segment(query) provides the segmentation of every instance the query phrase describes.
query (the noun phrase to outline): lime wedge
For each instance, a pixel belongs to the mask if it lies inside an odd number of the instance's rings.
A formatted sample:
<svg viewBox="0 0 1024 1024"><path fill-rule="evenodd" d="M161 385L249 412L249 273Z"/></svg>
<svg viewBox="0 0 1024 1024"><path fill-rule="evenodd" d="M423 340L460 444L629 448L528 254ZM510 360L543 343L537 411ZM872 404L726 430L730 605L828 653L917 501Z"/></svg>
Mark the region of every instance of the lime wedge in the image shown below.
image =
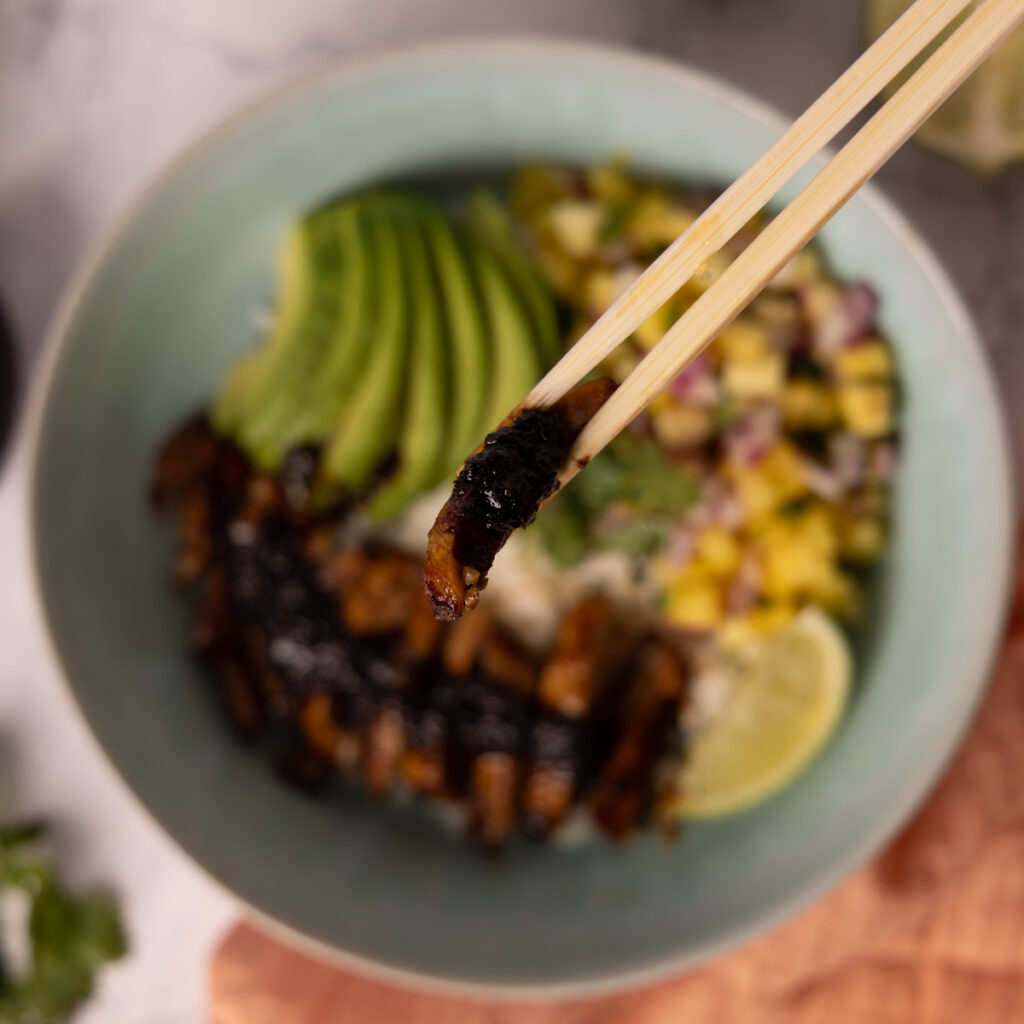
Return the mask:
<svg viewBox="0 0 1024 1024"><path fill-rule="evenodd" d="M725 701L712 722L694 737L676 786L679 796L669 811L683 818L709 818L743 811L782 789L803 771L830 738L842 716L851 684L851 657L844 635L827 615L815 608L804 609L783 629L767 637L735 668Z"/></svg>
<svg viewBox="0 0 1024 1024"><path fill-rule="evenodd" d="M960 162L977 173L991 174L1017 160L1024 159L1024 29L1017 29L921 128L915 137L919 142ZM870 39L877 39L910 5L913 0L867 0L867 32ZM979 4L975 1L906 72L896 78L884 95L889 96L937 45Z"/></svg>

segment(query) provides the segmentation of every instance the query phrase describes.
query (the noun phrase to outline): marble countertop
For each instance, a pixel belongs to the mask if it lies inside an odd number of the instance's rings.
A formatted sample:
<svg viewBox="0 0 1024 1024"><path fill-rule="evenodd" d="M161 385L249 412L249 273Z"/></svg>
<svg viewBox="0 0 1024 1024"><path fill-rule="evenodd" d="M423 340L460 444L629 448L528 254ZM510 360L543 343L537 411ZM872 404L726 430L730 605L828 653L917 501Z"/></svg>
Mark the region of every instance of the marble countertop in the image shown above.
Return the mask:
<svg viewBox="0 0 1024 1024"><path fill-rule="evenodd" d="M398 0L376 5L352 0L9 0L0 0L0 285L17 332L24 380L28 379L49 316L69 275L86 250L161 166L199 133L272 86L367 48L415 39L509 31L585 37L675 57L728 79L791 114L800 110L854 58L860 45L860 4L794 0L528 0L506 5L469 0ZM233 904L174 849L129 798L62 695L31 600L21 510L24 478L17 452L0 476L0 808L51 815L58 823L55 848L74 882L104 882L119 892L132 938L132 955L105 974L96 1000L76 1019L86 1024L181 1024L206 1020L204 964L217 937L236 914ZM1024 294L1018 270L1024 263L1024 167L985 182L915 147L907 147L879 174L879 184L924 235L958 283L981 329L1006 402L1019 472L1024 462L1024 404L1012 400L1024 382Z"/></svg>

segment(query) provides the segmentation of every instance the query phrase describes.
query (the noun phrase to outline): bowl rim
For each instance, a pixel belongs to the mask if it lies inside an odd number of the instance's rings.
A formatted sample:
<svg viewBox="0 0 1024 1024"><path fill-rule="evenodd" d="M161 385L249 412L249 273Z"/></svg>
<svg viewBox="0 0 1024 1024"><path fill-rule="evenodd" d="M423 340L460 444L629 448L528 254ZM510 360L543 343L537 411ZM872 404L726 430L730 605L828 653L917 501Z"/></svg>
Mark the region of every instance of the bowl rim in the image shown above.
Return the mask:
<svg viewBox="0 0 1024 1024"><path fill-rule="evenodd" d="M638 71L715 98L781 134L794 119L736 86L672 57L644 53L629 47L556 35L486 33L375 47L345 56L265 90L201 132L140 187L89 246L63 290L44 334L15 449L24 461L26 487L22 509L31 565L31 598L40 623L47 660L65 699L116 785L184 858L271 937L322 962L379 982L430 995L514 1003L596 998L659 982L690 969L771 930L815 902L875 854L924 802L947 770L973 722L987 687L1006 619L1013 576L1015 479L1005 413L978 330L956 286L917 230L873 181L863 185L857 195L892 233L945 302L950 322L989 397L983 408L999 450L991 452L998 495L998 547L1003 550L998 587L992 586L988 634L976 660L977 680L965 714L927 778L915 791L880 814L861 840L809 882L802 892L693 950L669 953L642 967L600 973L568 982L485 982L408 969L337 947L307 934L254 905L183 846L120 771L90 725L62 659L47 608L39 560L36 503L42 430L56 369L81 306L104 263L158 193L202 153L249 122L320 85L381 71L411 61L464 58L471 55L524 56L540 52ZM812 170L836 151L828 145L808 165Z"/></svg>

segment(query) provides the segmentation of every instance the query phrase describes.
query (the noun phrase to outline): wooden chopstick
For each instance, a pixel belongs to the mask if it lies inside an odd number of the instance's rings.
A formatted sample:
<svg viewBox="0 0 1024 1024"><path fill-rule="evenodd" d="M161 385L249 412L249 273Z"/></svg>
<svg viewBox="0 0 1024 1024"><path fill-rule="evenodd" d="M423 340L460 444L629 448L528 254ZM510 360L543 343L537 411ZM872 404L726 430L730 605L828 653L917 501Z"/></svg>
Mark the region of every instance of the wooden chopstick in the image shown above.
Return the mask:
<svg viewBox="0 0 1024 1024"><path fill-rule="evenodd" d="M693 305L680 318L605 403L580 434L559 479L563 484L619 433L714 338L913 133L944 100L1024 18L1024 0L990 0L973 12L791 203L779 213Z"/></svg>
<svg viewBox="0 0 1024 1024"><path fill-rule="evenodd" d="M525 401L525 406L544 407L559 399L667 301L710 255L721 248L803 167L969 4L971 0L918 0L817 99L761 157L706 209L696 222L655 260L627 291L623 293L533 389Z"/></svg>

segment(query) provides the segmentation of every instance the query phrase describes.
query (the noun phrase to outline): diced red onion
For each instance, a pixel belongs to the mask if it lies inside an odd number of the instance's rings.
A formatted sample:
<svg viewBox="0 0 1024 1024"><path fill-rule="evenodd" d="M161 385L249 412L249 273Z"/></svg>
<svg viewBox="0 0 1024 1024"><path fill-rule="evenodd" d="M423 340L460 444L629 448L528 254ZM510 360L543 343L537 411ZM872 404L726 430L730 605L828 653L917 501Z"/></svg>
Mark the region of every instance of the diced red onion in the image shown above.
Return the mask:
<svg viewBox="0 0 1024 1024"><path fill-rule="evenodd" d="M710 359L706 353L701 353L671 382L668 389L670 394L699 406L712 406L718 401L720 388Z"/></svg>
<svg viewBox="0 0 1024 1024"><path fill-rule="evenodd" d="M869 335L873 326L878 304L877 294L868 285L861 282L851 285L844 290L835 306L813 327L814 334L813 343L816 354L828 360L844 347L857 343Z"/></svg>
<svg viewBox="0 0 1024 1024"><path fill-rule="evenodd" d="M549 169L548 174L557 181L571 194L578 197L587 197L589 192L586 176L582 171L571 169L566 170L560 169Z"/></svg>
<svg viewBox="0 0 1024 1024"><path fill-rule="evenodd" d="M840 432L829 437L829 460L831 471L840 485L845 490L856 488L864 482L867 470L867 446L864 441L848 433Z"/></svg>
<svg viewBox="0 0 1024 1024"><path fill-rule="evenodd" d="M695 529L699 529L710 524L711 520L710 511L706 503L702 501L692 506L686 511L686 519L688 524Z"/></svg>
<svg viewBox="0 0 1024 1024"><path fill-rule="evenodd" d="M616 298L624 292L634 283L644 270L643 266L635 260L618 264L613 273L614 292Z"/></svg>
<svg viewBox="0 0 1024 1024"><path fill-rule="evenodd" d="M727 456L745 465L755 465L771 448L777 441L780 435L781 419L779 407L772 403L758 403L750 408L740 419L729 428L722 441Z"/></svg>
<svg viewBox="0 0 1024 1024"><path fill-rule="evenodd" d="M610 242L606 242L601 245L601 257L606 263L628 265L624 263L633 254L633 243L630 238L624 236ZM620 292L626 290L622 288Z"/></svg>
<svg viewBox="0 0 1024 1024"><path fill-rule="evenodd" d="M803 326L797 325L795 326L782 326L774 329L772 335L772 342L775 348L781 352L790 356L807 352L810 348L811 342L810 332Z"/></svg>
<svg viewBox="0 0 1024 1024"><path fill-rule="evenodd" d="M677 567L682 567L688 564L693 558L695 546L694 532L691 527L683 524L676 524L670 533L668 541L662 555L665 561Z"/></svg>
<svg viewBox="0 0 1024 1024"><path fill-rule="evenodd" d="M866 283L858 282L846 288L843 293L840 304L845 311L847 328L846 344L853 344L866 338L873 330L878 304L877 293Z"/></svg>
<svg viewBox="0 0 1024 1024"><path fill-rule="evenodd" d="M726 599L728 611L732 614L739 614L751 610L757 604L762 580L762 575L760 567L755 557L748 555L742 563L727 592Z"/></svg>
<svg viewBox="0 0 1024 1024"><path fill-rule="evenodd" d="M897 452L893 443L882 441L873 446L868 458L868 475L873 481L884 484L890 483L894 476L897 464Z"/></svg>
<svg viewBox="0 0 1024 1024"><path fill-rule="evenodd" d="M608 506L601 517L600 524L601 529L610 533L618 531L628 526L632 518L632 512L624 502L615 502Z"/></svg>
<svg viewBox="0 0 1024 1024"><path fill-rule="evenodd" d="M734 530L741 526L745 519L745 511L742 503L731 488L723 487L709 500L709 512L712 522L727 529Z"/></svg>
<svg viewBox="0 0 1024 1024"><path fill-rule="evenodd" d="M726 597L726 604L729 614L742 614L751 610L758 604L758 590L741 577L737 577L729 586Z"/></svg>
<svg viewBox="0 0 1024 1024"><path fill-rule="evenodd" d="M651 434L651 426L649 417L646 412L642 412L627 424L626 431L633 436L645 437Z"/></svg>
<svg viewBox="0 0 1024 1024"><path fill-rule="evenodd" d="M808 488L811 492L827 501L832 502L838 500L844 492L844 487L836 474L810 458L802 458L801 463L801 469Z"/></svg>

